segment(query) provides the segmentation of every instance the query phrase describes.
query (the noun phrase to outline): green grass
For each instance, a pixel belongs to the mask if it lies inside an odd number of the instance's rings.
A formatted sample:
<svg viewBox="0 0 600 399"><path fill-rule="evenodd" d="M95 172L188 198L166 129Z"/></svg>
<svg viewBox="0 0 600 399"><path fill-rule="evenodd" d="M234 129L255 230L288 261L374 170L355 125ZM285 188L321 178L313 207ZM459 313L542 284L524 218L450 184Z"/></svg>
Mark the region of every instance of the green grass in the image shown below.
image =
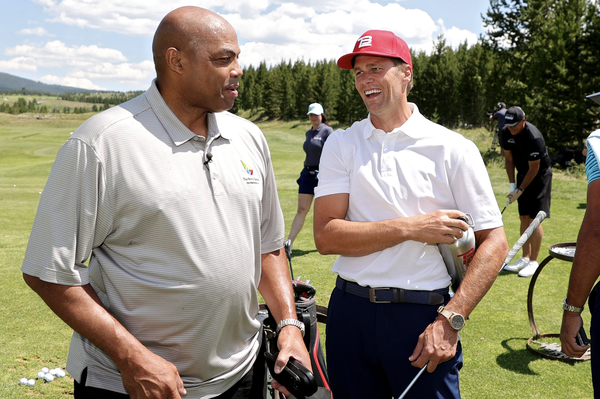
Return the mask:
<svg viewBox="0 0 600 399"><path fill-rule="evenodd" d="M71 332L24 283L19 270L39 198L58 148L88 115L58 115L52 119L37 120L30 114L19 116L0 114L0 242L0 399L18 399L30 397L64 398L72 393L72 379L68 377L46 384L38 383L33 387L18 386L18 380L24 376L34 378L41 367L65 367ZM530 279L519 278L515 274L501 273L493 287L471 316L462 334L465 362L461 375L461 389L464 398L589 398L593 397L589 362L569 363L545 359L527 351L525 343L533 334L529 326L526 303ZM303 160L302 142L309 126L307 122L259 122L270 145L287 231L295 214L297 203L297 180ZM540 261L547 256L549 246L556 243L575 241L585 211L586 197L586 182L582 171L576 168L568 173L556 172L554 176L551 215L543 224L545 234ZM562 300L566 292L570 263L554 259L545 267L535 287L533 306L536 323L542 333L558 333L560 329ZM318 303L326 306L335 278L330 269L336 256L320 256L315 249L312 233L312 209L304 227L294 244L293 258L294 274L316 286ZM503 208L508 185L500 152L489 152L492 135L484 129L459 131L476 142L484 156L498 202ZM508 207L503 216L509 245L513 245L519 237L519 221L515 205ZM586 309L584 316L589 330L589 314Z"/></svg>

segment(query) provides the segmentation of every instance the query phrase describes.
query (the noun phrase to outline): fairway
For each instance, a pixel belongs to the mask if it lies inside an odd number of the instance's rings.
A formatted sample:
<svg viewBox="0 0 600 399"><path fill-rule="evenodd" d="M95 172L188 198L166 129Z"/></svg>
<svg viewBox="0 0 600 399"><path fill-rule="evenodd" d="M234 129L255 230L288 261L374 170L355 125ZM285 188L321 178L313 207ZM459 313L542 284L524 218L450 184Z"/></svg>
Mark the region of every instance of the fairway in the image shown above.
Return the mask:
<svg viewBox="0 0 600 399"><path fill-rule="evenodd" d="M71 397L73 380L68 376L49 383L37 382L34 387L19 386L21 377L34 378L42 367L65 367L71 332L22 281L20 268L39 198L59 147L89 115L59 115L39 121L31 114L15 115L0 114L0 258L0 393L1 399L19 399L32 397L57 398ZM461 389L463 398L593 398L589 362L568 363L545 359L527 351L525 343L533 335L529 326L526 303L530 279L503 272L487 295L472 314L461 332L464 355L464 366L461 372ZM311 126L307 120L300 122L263 122L259 124L266 136L270 146L287 233L297 207L297 180L304 157L302 147L305 131ZM586 205L586 183L585 176L580 166L573 174L555 170L553 183L551 217L543 222L544 234L540 262L548 255L548 247L556 243L576 241ZM537 281L533 303L537 325L542 333L559 333L562 314L562 302L566 292L571 263L554 259L545 268ZM326 306L335 278L329 269L337 256L320 256L316 250L312 234L312 209L304 227L294 244L293 255L294 276L309 280L317 289L317 303ZM509 184L499 151L489 152L492 135L484 129L458 130L477 144L485 159L500 209L504 206ZM510 205L503 215L509 246L517 242L519 225L516 205ZM583 315L589 332L589 313L586 307Z"/></svg>

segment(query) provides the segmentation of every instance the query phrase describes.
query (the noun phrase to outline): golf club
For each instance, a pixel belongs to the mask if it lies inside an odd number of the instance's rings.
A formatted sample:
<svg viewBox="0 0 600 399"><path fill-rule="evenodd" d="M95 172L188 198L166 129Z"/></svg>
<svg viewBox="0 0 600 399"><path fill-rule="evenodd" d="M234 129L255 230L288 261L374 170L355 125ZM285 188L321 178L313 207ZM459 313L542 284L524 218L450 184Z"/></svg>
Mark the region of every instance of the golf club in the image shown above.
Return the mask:
<svg viewBox="0 0 600 399"><path fill-rule="evenodd" d="M506 209L507 207L510 203L510 198L506 203L506 204L501 212L502 215L503 213Z"/></svg>
<svg viewBox="0 0 600 399"><path fill-rule="evenodd" d="M530 224L515 244L511 249L505 259L499 271L499 272L503 270L506 265L511 261L516 254L522 247L545 218L546 218L547 214L543 211L539 211L534 220Z"/></svg>
<svg viewBox="0 0 600 399"><path fill-rule="evenodd" d="M412 387L418 379L423 373L426 369L428 362L419 370L419 371L417 374L409 384L407 387L399 397L399 399L403 399L408 392Z"/></svg>
<svg viewBox="0 0 600 399"><path fill-rule="evenodd" d="M512 247L505 259L499 271L500 273L504 268L513 258L531 236L532 234L546 217L548 215L543 211L539 211L535 218L528 227L518 240L516 244ZM404 391L398 398L401 399L405 397L405 396L415 383L425 370L427 365L427 362L413 379ZM508 201L504 209L509 205L510 200Z"/></svg>

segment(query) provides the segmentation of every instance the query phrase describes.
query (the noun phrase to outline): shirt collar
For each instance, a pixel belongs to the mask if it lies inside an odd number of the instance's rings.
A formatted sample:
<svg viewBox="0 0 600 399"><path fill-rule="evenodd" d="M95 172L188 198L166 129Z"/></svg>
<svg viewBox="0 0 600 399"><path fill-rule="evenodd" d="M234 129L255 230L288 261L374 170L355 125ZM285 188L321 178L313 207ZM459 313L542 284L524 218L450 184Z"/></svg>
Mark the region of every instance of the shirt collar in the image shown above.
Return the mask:
<svg viewBox="0 0 600 399"><path fill-rule="evenodd" d="M421 123L425 119L420 113L416 104L408 102L409 108L412 108L412 113L408 120L403 124L401 126L397 127L387 134L403 133L412 138L419 138L424 137L425 133L422 128ZM375 128L371 120L371 113L369 115L363 132L365 140L370 137L377 131L384 132L380 129Z"/></svg>
<svg viewBox="0 0 600 399"><path fill-rule="evenodd" d="M156 79L154 79L146 93L146 97L148 102L154 111L157 117L177 147L197 136L183 124L171 110L165 102L160 93L156 85ZM214 137L222 136L224 138L231 140L229 133L220 132L215 113L207 113L208 123L208 136L207 141Z"/></svg>

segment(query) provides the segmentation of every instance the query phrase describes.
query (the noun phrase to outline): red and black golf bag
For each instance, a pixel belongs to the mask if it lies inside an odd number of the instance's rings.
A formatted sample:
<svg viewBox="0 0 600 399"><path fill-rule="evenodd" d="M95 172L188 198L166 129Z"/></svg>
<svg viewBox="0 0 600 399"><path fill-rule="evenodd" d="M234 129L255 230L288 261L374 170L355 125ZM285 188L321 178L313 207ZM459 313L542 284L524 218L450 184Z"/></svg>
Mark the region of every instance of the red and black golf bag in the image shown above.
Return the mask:
<svg viewBox="0 0 600 399"><path fill-rule="evenodd" d="M305 397L308 399L331 399L332 395L330 389L328 376L323 352L320 340L318 322L326 322L327 309L321 306L317 306L314 297L316 291L315 288L299 280L292 281L295 295L295 302L298 319L304 323L305 327L305 332L304 341L310 356L312 372L317 383L318 388L317 392L310 396ZM276 324L274 319L270 313L263 322L267 336L269 347L273 348L277 348Z"/></svg>

